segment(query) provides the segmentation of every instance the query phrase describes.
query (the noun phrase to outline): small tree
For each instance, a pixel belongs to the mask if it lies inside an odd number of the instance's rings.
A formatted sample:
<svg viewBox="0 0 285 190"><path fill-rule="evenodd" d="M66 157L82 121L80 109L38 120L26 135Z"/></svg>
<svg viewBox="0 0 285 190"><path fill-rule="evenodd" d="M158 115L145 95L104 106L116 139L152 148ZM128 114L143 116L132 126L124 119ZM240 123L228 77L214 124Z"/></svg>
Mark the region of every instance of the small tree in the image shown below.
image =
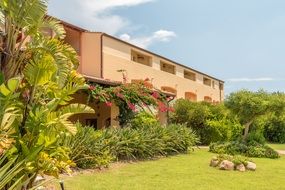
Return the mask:
<svg viewBox="0 0 285 190"><path fill-rule="evenodd" d="M274 107L270 101L270 96L267 92L263 91L252 92L247 90L240 90L242 91L235 92L230 94L225 101L225 106L229 109L235 114L237 115L240 120L241 124L245 127L243 136L245 140L249 132L250 126L257 118L271 111L271 108Z"/></svg>

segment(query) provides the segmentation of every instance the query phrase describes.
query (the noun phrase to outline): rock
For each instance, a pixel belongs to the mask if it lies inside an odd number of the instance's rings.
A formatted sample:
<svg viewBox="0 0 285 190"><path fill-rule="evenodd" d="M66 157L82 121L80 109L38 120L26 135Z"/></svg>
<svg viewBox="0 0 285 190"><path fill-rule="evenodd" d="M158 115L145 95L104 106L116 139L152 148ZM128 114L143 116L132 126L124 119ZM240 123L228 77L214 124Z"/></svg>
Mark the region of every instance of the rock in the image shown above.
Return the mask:
<svg viewBox="0 0 285 190"><path fill-rule="evenodd" d="M214 158L210 161L210 166L213 167L217 167L219 163L219 160Z"/></svg>
<svg viewBox="0 0 285 190"><path fill-rule="evenodd" d="M219 169L224 170L233 170L234 168L234 163L228 160L224 160L220 163L219 168Z"/></svg>
<svg viewBox="0 0 285 190"><path fill-rule="evenodd" d="M251 171L255 171L256 169L256 164L252 162L247 162L246 169Z"/></svg>
<svg viewBox="0 0 285 190"><path fill-rule="evenodd" d="M236 166L236 170L241 172L245 172L246 170L245 166L242 164L240 164Z"/></svg>

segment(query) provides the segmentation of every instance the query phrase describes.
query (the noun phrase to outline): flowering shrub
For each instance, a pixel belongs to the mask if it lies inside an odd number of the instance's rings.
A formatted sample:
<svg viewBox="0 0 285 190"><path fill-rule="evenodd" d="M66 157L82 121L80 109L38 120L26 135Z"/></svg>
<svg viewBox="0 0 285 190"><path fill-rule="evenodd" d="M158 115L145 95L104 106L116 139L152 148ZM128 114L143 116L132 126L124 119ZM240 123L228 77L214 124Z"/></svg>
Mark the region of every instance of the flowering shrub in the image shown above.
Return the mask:
<svg viewBox="0 0 285 190"><path fill-rule="evenodd" d="M168 103L169 99L167 96L158 90L152 88L151 89L149 85L145 85L145 80L140 82L132 83L125 83L121 85L114 87L110 87L106 88L96 84L90 84L88 92L89 94L89 98L103 102L108 106L112 106L112 102L117 103L115 104L120 105L125 104L129 110L135 112L137 107L141 108L143 111L146 107L148 110L150 106L156 107L162 112L173 111L173 108L169 107Z"/></svg>

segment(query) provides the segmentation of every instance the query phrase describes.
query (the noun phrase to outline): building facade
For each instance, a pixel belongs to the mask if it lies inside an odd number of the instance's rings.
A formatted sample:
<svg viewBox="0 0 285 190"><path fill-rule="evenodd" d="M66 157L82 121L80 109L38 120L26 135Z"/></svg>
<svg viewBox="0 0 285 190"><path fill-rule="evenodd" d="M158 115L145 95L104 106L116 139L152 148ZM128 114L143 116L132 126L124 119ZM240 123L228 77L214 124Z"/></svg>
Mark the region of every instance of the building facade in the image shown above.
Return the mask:
<svg viewBox="0 0 285 190"><path fill-rule="evenodd" d="M224 81L188 67L164 57L104 33L96 32L91 32L62 21L66 31L66 35L65 42L71 45L77 51L80 61L80 65L77 71L89 80L100 83L116 81L123 81L122 71L127 82L136 82L148 78L154 87L167 93L175 93L176 99L183 98L193 101L205 101L214 103L218 103L224 101ZM111 125L118 125L115 118L118 113L118 108L109 108L109 110L104 110L103 105L97 106L93 106L97 109L96 121L100 128L104 127L105 119L111 120ZM93 121L87 118L92 116L86 116L80 119L87 123ZM106 116L101 119L98 118L103 115ZM161 115L161 121L165 120ZM83 98L78 97L79 100Z"/></svg>

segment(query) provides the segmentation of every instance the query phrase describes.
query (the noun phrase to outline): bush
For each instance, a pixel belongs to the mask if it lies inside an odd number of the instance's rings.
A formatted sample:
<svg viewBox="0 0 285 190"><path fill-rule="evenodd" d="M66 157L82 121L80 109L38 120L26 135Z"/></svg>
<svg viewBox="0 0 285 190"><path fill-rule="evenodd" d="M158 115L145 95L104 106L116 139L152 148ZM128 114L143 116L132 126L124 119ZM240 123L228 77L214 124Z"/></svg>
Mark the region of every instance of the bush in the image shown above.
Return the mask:
<svg viewBox="0 0 285 190"><path fill-rule="evenodd" d="M209 151L214 153L223 154L238 155L242 155L250 157L269 158L279 158L279 156L277 152L273 149L266 145L260 144L255 141L251 141L250 145L249 143L240 142L234 141L236 142L231 142L221 143L223 142L217 143L212 143L209 148Z"/></svg>
<svg viewBox="0 0 285 190"><path fill-rule="evenodd" d="M248 135L246 140L248 144L256 143L264 145L266 141L265 137L264 137L262 132L259 130L255 131L251 131Z"/></svg>
<svg viewBox="0 0 285 190"><path fill-rule="evenodd" d="M94 131L94 129L89 127L82 127L81 124L77 123L77 129L78 131L75 136L66 136L63 141L64 145L70 149L70 159L74 161L79 168L90 168L106 166L114 159L113 155L111 154L111 150L109 146L105 143L108 139L108 135L103 131Z"/></svg>
<svg viewBox="0 0 285 190"><path fill-rule="evenodd" d="M129 124L133 127L131 128L137 128L150 127L155 125L159 125L159 124L158 120L154 117L155 116L147 112L143 111L138 113L134 116L134 117L130 122Z"/></svg>
<svg viewBox="0 0 285 190"><path fill-rule="evenodd" d="M64 141L65 146L69 147L71 151L70 156L79 168L90 168L106 166L113 160L126 160L149 159L161 156L166 156L181 153L186 153L199 141L191 129L181 125L171 125L164 127L156 124L151 126L134 128L130 127L115 129L110 129L94 131L92 128L78 126L78 133L74 136L66 137Z"/></svg>
<svg viewBox="0 0 285 190"><path fill-rule="evenodd" d="M221 143L223 142L215 143L211 143L209 147L209 151L212 152L220 154L226 154L235 155L244 154L248 151L248 147L244 144L239 142L240 141L231 141L233 142L229 142Z"/></svg>
<svg viewBox="0 0 285 190"><path fill-rule="evenodd" d="M213 142L232 140L234 140L241 136L242 127L234 116L230 115L230 114L223 105L212 105L208 103L204 102L193 102L184 99L180 99L176 101L174 106L175 112L172 113L169 120L173 123L184 124L188 127L193 129L200 139L201 144L207 145Z"/></svg>
<svg viewBox="0 0 285 190"><path fill-rule="evenodd" d="M216 156L213 158L219 161L219 163L220 163L225 160L232 161L234 164L236 168L237 165L244 164L242 165L247 166L248 162L252 162L252 160L246 157L239 155L234 155L234 156L226 154L220 154Z"/></svg>
<svg viewBox="0 0 285 190"><path fill-rule="evenodd" d="M285 119L284 115L280 116L277 116L273 115L272 117L268 117L266 121L264 123L264 135L267 140L268 141L278 143L285 143Z"/></svg>
<svg viewBox="0 0 285 190"><path fill-rule="evenodd" d="M197 139L193 132L189 129L184 126L178 125L172 125L165 127L155 125L147 128L143 128L133 129L128 127L121 129L116 129L115 134L111 140L114 146L113 153L118 160L141 159L148 159L153 158L159 156L166 156L179 153L186 153L189 149L197 143ZM109 130L110 133L115 131Z"/></svg>

